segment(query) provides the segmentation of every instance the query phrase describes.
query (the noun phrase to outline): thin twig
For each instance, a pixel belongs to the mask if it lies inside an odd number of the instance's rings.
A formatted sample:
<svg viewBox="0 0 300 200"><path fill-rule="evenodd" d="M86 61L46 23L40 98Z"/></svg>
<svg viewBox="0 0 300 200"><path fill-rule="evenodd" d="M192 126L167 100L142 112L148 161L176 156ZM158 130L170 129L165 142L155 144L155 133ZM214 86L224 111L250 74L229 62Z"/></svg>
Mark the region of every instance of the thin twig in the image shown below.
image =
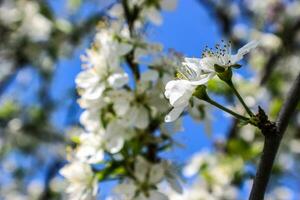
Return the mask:
<svg viewBox="0 0 300 200"><path fill-rule="evenodd" d="M254 115L250 109L246 104L241 96L235 87L232 81L228 82L227 83L231 89L232 89L234 93L245 109L246 111L249 115L251 117Z"/></svg>
<svg viewBox="0 0 300 200"><path fill-rule="evenodd" d="M206 100L207 102L216 107L222 110L227 113L231 114L233 116L237 119L247 121L249 121L249 118L246 117L237 113L236 112L229 109L225 107L211 99Z"/></svg>
<svg viewBox="0 0 300 200"><path fill-rule="evenodd" d="M271 124L268 126L260 127L265 137L264 146L261 159L259 164L250 195L249 200L263 200L266 189L271 173L275 158L282 138L288 125L288 123L292 116L294 111L295 111L298 103L300 99L300 72L297 78L293 84L290 90L278 116L277 123L275 124Z"/></svg>

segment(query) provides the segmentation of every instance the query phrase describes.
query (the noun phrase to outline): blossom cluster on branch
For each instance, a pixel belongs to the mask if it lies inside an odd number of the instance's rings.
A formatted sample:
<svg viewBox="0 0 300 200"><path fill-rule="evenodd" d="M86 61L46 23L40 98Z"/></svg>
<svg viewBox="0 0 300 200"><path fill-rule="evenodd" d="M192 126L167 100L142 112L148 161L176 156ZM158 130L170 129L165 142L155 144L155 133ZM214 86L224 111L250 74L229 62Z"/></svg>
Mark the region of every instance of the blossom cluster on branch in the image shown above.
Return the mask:
<svg viewBox="0 0 300 200"><path fill-rule="evenodd" d="M143 36L144 24L149 21L158 24L162 21L158 10L174 8L177 1L170 0L166 1L125 1L115 4L108 12L110 19L98 25L98 30L91 48L82 57L83 69L75 79L80 97L78 103L85 111L81 114L80 121L83 127L78 136L74 135L73 140L76 144L76 148L69 154L70 162L61 170L61 174L67 178L70 184L67 190L70 194L72 199L88 199L95 195L99 182L112 179L117 179L121 182L115 189L115 198L128 199L167 199L167 196L160 192L157 187L159 183L168 182L174 190L181 192L179 178L174 167L158 154L170 147L173 143L171 134L176 130L176 124L167 126L164 122L164 117L170 108L163 94L163 89L166 82L172 78L175 71L172 67L180 59L173 53L173 57L167 57L161 50L161 45L149 43ZM141 70L142 65L148 65L147 69Z"/></svg>

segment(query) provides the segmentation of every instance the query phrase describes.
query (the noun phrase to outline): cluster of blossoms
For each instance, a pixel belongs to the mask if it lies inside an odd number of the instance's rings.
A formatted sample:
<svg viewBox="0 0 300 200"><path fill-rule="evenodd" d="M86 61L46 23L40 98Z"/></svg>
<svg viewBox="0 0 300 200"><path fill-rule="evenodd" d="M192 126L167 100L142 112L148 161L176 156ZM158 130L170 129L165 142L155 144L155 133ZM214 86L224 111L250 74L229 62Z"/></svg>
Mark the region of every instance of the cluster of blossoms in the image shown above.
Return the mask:
<svg viewBox="0 0 300 200"><path fill-rule="evenodd" d="M156 22L159 13L157 9L167 7L174 7L176 1L169 1L158 1L154 3L138 1L125 1L121 4L115 4L108 12L112 19L106 21L100 24L92 46L82 57L83 69L78 75L75 81L77 86L80 97L78 103L84 110L80 118L82 128L77 135L73 135L72 139L76 144L76 148L70 152L69 158L70 162L61 170L61 174L68 180L69 184L67 191L72 199L94 199L98 190L98 182L117 178L121 182L114 190L114 199L134 199L138 200L151 199L159 200L168 199L166 195L158 191L158 185L167 181L175 191L181 191L176 169L168 162L157 154L172 145L171 133L176 129L164 124L164 117L170 108L163 94L164 85L170 80L175 71L169 65L174 65L175 59L167 58L162 54L160 45L147 43L140 34L142 24L148 20ZM138 12L138 18L129 22L123 20L131 16L133 12ZM150 67L141 73L138 65L146 65ZM152 57L151 61L142 61L146 57ZM131 77L128 70L133 73ZM134 80L129 79L134 76Z"/></svg>
<svg viewBox="0 0 300 200"><path fill-rule="evenodd" d="M179 80L173 80L167 83L166 88L165 95L169 100L171 105L175 108L166 116L165 121L170 122L176 120L180 115L188 104L197 86L204 85L211 79L219 72L223 72L233 67L239 66L237 64L243 57L247 53L258 45L258 41L252 41L244 46L238 50L237 54L231 56L231 47L230 43L226 44L223 44L223 46L217 45L215 53L212 49L206 49L203 53L201 58L184 58L184 61L178 70L178 76Z"/></svg>
<svg viewBox="0 0 300 200"><path fill-rule="evenodd" d="M40 9L39 4L33 1L22 0L18 1L12 1L4 0L0 6L0 22L5 25L9 29L16 29L14 33L16 35L14 36L17 40L17 37L24 36L28 37L31 41L44 41L48 39L51 33L52 27L52 23L50 20L40 13Z"/></svg>
<svg viewBox="0 0 300 200"><path fill-rule="evenodd" d="M44 42L49 39L51 32L53 28L53 24L51 20L41 13L41 9L39 4L35 1L19 0L5 0L0 2L0 22L1 36L2 42L0 48L0 81L2 79L13 71L16 64L16 59L14 59L16 49L19 49L18 44L23 43L22 49L25 49L25 44L27 40L32 43ZM32 52L29 53L27 52L26 56L33 54Z"/></svg>

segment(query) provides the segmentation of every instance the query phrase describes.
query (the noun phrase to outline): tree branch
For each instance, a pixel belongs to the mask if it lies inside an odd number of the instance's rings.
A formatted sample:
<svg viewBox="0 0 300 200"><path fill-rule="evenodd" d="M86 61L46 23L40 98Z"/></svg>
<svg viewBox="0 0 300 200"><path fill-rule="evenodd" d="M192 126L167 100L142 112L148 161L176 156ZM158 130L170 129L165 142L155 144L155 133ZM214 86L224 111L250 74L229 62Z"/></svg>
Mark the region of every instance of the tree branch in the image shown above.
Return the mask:
<svg viewBox="0 0 300 200"><path fill-rule="evenodd" d="M300 74L299 72L297 79L296 79L287 95L287 99L284 103L278 116L277 122L276 124L272 123L269 124L267 123L259 127L260 128L265 137L264 146L261 159L258 168L253 184L253 186L250 195L249 200L263 200L264 196L268 182L270 177L273 164L282 138L288 125L288 123L292 115L295 110L300 99Z"/></svg>

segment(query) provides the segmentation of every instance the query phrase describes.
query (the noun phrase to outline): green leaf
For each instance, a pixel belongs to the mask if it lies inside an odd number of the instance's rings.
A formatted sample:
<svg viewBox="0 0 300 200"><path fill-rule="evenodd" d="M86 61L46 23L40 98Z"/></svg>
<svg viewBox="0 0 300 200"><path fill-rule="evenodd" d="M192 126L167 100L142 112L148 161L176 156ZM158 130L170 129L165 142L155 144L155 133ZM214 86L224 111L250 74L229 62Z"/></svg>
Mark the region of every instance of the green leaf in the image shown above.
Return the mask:
<svg viewBox="0 0 300 200"><path fill-rule="evenodd" d="M215 63L214 68L216 72L221 73L225 71L225 68L219 65L216 64Z"/></svg>
<svg viewBox="0 0 300 200"><path fill-rule="evenodd" d="M234 64L229 67L232 67L236 69L238 69L242 67L242 65L238 64Z"/></svg>

